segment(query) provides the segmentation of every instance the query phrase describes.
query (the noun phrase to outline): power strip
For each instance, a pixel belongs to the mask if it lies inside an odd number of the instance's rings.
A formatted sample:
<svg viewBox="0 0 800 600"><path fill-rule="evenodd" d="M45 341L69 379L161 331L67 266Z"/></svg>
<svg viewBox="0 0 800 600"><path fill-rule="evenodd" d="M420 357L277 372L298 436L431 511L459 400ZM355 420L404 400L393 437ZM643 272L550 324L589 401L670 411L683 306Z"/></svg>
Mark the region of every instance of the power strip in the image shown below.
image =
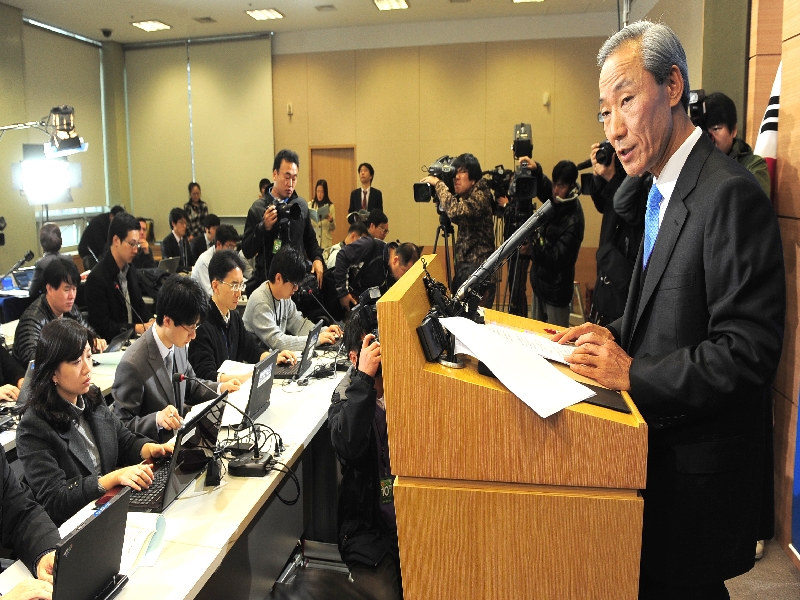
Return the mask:
<svg viewBox="0 0 800 600"><path fill-rule="evenodd" d="M249 452L228 462L228 472L231 476L240 477L263 477L274 463L273 456L270 452L262 452L258 458L254 458L253 452Z"/></svg>

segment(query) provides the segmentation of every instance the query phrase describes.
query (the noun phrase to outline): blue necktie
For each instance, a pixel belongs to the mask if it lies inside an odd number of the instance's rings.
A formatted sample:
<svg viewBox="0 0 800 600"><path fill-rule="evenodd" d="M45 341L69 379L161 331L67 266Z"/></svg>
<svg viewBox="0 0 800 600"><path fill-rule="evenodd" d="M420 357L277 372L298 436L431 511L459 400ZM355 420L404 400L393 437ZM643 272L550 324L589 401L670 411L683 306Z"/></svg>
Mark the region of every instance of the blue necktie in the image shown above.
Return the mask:
<svg viewBox="0 0 800 600"><path fill-rule="evenodd" d="M663 197L654 183L649 192L645 217L644 245L643 264L643 268L646 268L658 234L659 228L659 219L660 205Z"/></svg>

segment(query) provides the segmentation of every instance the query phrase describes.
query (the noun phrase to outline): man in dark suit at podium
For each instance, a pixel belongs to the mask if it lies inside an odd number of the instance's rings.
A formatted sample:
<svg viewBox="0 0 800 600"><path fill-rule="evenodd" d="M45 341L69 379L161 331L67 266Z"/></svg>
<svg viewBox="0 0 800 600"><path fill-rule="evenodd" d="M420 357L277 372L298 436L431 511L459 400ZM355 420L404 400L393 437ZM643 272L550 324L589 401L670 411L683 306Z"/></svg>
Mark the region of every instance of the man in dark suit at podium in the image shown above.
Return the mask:
<svg viewBox="0 0 800 600"><path fill-rule="evenodd" d="M687 116L689 81L685 54L675 34L667 26L643 21L628 26L610 38L600 50L600 109L606 134L629 176L651 172L654 178L646 208L645 237L634 271L624 315L606 328L586 323L554 337L563 341L574 340L578 348L567 359L573 370L615 390L628 390L648 424L648 458L644 508L639 599L729 599L724 581L753 567L761 497L761 477L764 454L764 402L780 359L785 315L785 282L782 247L775 213L755 178L742 166L719 152Z"/></svg>
<svg viewBox="0 0 800 600"><path fill-rule="evenodd" d="M383 210L383 201L381 191L372 187L372 183L374 176L374 170L371 164L367 163L363 163L359 165L358 171L361 187L352 191L350 198L350 204L348 213L358 212L362 210L369 212L375 209Z"/></svg>

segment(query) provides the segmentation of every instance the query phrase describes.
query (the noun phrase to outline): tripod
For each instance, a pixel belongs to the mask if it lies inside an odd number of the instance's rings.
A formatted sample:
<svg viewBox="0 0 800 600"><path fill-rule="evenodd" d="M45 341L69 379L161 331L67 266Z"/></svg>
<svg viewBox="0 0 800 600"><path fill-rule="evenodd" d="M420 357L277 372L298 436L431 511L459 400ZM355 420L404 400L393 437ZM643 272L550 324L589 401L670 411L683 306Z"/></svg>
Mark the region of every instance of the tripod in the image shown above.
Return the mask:
<svg viewBox="0 0 800 600"><path fill-rule="evenodd" d="M437 228L433 249L434 254L437 250L440 234L443 236L445 252L445 259L447 283L448 289L452 290L452 276L450 252L450 248L455 246L455 235L453 227L449 217L443 213L439 213L439 224Z"/></svg>

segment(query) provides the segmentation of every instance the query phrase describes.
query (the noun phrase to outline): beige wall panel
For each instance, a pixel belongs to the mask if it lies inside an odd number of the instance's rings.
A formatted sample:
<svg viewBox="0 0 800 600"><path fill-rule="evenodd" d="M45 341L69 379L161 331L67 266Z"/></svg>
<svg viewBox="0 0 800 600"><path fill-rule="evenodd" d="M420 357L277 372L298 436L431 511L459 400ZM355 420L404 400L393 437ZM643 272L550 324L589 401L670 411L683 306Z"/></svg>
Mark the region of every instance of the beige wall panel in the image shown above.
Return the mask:
<svg viewBox="0 0 800 600"><path fill-rule="evenodd" d="M54 106L65 104L74 106L76 131L89 143L89 151L70 156L68 162L81 164L82 174L82 187L72 190L73 204L50 205L51 209L88 206L101 206L106 204L100 76L100 51L97 47L37 28L24 25L22 32L25 62L25 88L27 115L26 120L35 120L47 115ZM38 144L46 142L48 138L38 131L29 130L25 142ZM21 144L25 136L15 136ZM68 55L70 60L59 60Z"/></svg>
<svg viewBox="0 0 800 600"><path fill-rule="evenodd" d="M800 107L800 35L783 44L782 61L783 59L782 76L780 118L778 133L778 155L776 163L776 189L774 203L779 216L800 217L800 175L797 170L800 166Z"/></svg>
<svg viewBox="0 0 800 600"><path fill-rule="evenodd" d="M800 4L795 0L784 0L783 11L783 21L782 38L784 42L800 34Z"/></svg>
<svg viewBox="0 0 800 600"><path fill-rule="evenodd" d="M258 194L258 183L261 178L271 176L273 158L272 79L270 39L262 39L190 46L193 132L195 155L195 176L202 188L203 198L209 205L209 210L220 215L244 215ZM188 197L187 180L181 187L181 192Z"/></svg>
<svg viewBox="0 0 800 600"><path fill-rule="evenodd" d="M800 281L798 270L800 263L800 220L780 218L779 221L783 246L786 275L786 321L782 354L775 381L773 385L780 393L789 398L796 399L800 390L800 356L797 351L800 337L800 324L798 320L800 313Z"/></svg>
<svg viewBox="0 0 800 600"><path fill-rule="evenodd" d="M126 72L128 96L133 210L136 214L152 218L155 224L155 236L158 241L169 233L168 214L172 207L183 206L188 199L187 185L191 180L191 167L186 62L186 51L184 46L126 51Z"/></svg>
<svg viewBox="0 0 800 600"><path fill-rule="evenodd" d="M772 87L778 66L781 60L781 54L775 55L761 55L753 57L749 60L747 113L746 118L747 143L753 148L757 138L762 120L770 97Z"/></svg>
<svg viewBox="0 0 800 600"><path fill-rule="evenodd" d="M694 89L703 87L702 74L703 58L704 0L661 0L651 9L646 18L654 22L662 22L671 27L681 41L686 54L691 88Z"/></svg>
<svg viewBox="0 0 800 600"><path fill-rule="evenodd" d="M776 538L784 545L791 543L792 505L794 470L798 411L796 401L791 400L778 392L773 392L774 411L775 507L775 520Z"/></svg>
<svg viewBox="0 0 800 600"><path fill-rule="evenodd" d="M274 146L275 153L284 148L289 148L298 152L301 161L296 192L305 198L309 198L309 187L307 174L309 151L309 91L307 71L307 57L312 55L284 55L274 57L272 65L273 73L273 112L275 141ZM287 106L291 102L293 109L293 115L287 115ZM271 162L266 176L272 180Z"/></svg>
<svg viewBox="0 0 800 600"><path fill-rule="evenodd" d="M354 145L356 138L355 99L356 95L355 52L334 52L309 55L307 65L309 128L309 143L314 146L335 145Z"/></svg>
<svg viewBox="0 0 800 600"><path fill-rule="evenodd" d="M8 131L0 142L0 215L6 218L8 225L5 231L5 246L0 246L0 264L11 266L29 249L38 252L37 246L38 240L33 209L19 191L12 189L10 164L22 161L22 144L27 142L26 132ZM0 124L4 125L27 121L25 94L25 74L22 35L23 26L21 10L0 3L0 80ZM44 135L39 134L42 144L46 139Z"/></svg>
<svg viewBox="0 0 800 600"><path fill-rule="evenodd" d="M750 57L767 54L781 54L783 12L784 0L751 0L750 25L750 40L749 53Z"/></svg>
<svg viewBox="0 0 800 600"><path fill-rule="evenodd" d="M128 168L128 149L125 105L124 52L120 44L115 42L104 42L103 47L103 81L105 96L106 124L106 151L108 163L108 190L109 202L112 206L118 204L130 207L130 176Z"/></svg>

